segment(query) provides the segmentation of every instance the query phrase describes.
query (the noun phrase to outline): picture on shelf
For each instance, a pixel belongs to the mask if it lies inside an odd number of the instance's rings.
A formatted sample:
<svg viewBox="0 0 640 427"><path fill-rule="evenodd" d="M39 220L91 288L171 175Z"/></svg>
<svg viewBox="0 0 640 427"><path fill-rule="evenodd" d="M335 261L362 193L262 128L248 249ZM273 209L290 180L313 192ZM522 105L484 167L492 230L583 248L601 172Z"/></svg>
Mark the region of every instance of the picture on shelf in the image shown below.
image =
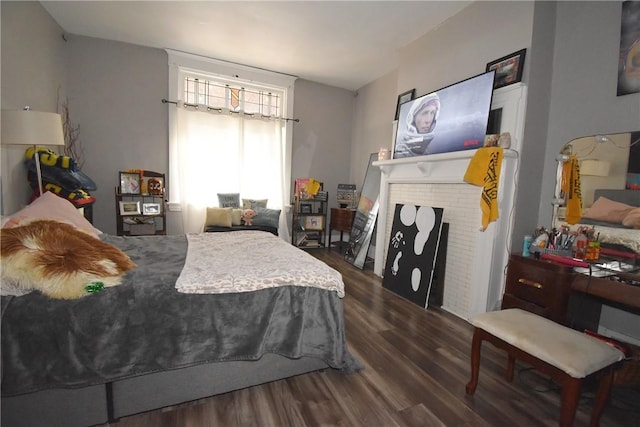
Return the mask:
<svg viewBox="0 0 640 427"><path fill-rule="evenodd" d="M308 214L312 213L312 205L309 203L301 203L300 206L300 213L304 214Z"/></svg>
<svg viewBox="0 0 640 427"><path fill-rule="evenodd" d="M119 208L120 214L124 216L127 215L141 215L140 201L119 201Z"/></svg>
<svg viewBox="0 0 640 427"><path fill-rule="evenodd" d="M148 178L146 187L148 194L155 195L162 195L164 192L164 186L163 179L158 177L150 177L152 178Z"/></svg>
<svg viewBox="0 0 640 427"><path fill-rule="evenodd" d="M160 203L144 203L142 206L142 211L143 215L157 215L161 213Z"/></svg>
<svg viewBox="0 0 640 427"><path fill-rule="evenodd" d="M297 197L301 200L309 199L315 197L321 187L321 183L313 178L299 178L295 180L295 193Z"/></svg>
<svg viewBox="0 0 640 427"><path fill-rule="evenodd" d="M307 230L323 230L324 228L324 217L321 215L314 215L312 216L308 216L304 218L304 229Z"/></svg>
<svg viewBox="0 0 640 427"><path fill-rule="evenodd" d="M120 186L120 194L141 194L141 174L138 172L119 172Z"/></svg>

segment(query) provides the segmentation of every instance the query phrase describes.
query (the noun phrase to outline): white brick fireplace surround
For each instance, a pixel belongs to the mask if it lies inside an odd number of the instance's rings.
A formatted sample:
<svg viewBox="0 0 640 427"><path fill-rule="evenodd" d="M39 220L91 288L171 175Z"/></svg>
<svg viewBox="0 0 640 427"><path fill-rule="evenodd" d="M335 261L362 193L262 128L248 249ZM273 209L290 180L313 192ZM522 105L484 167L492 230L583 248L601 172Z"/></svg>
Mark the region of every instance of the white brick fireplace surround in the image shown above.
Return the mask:
<svg viewBox="0 0 640 427"><path fill-rule="evenodd" d="M442 308L466 320L476 314L492 310L499 307L504 288L506 269L510 248L514 201L517 188L518 156L521 144L526 94L526 85L518 84L495 90L491 109L502 108L501 131L511 133L511 149L504 150L498 194L499 216L498 221L491 223L485 231L481 231L481 219L480 198L482 188L462 181L467 167L476 150L471 150L392 160L377 161L372 164L382 169L374 265L374 273L379 276L383 275L395 204L411 204L444 208L443 222L449 223L443 301Z"/></svg>

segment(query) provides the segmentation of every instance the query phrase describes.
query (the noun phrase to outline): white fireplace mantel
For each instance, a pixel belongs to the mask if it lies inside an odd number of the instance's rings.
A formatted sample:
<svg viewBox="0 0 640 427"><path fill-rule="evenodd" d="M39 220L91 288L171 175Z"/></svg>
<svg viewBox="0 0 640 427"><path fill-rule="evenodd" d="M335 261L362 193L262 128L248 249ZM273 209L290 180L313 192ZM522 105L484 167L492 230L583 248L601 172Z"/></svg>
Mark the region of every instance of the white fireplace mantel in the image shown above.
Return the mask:
<svg viewBox="0 0 640 427"><path fill-rule="evenodd" d="M444 210L444 221L449 223L449 237L446 263L443 308L465 319L477 314L498 308L504 288L506 266L509 256L515 197L517 186L518 155L522 142L526 89L526 85L518 84L495 90L491 109L502 108L501 131L511 133L511 149L504 149L498 193L499 217L497 221L490 223L486 230L481 230L480 187L465 183L463 178L471 159L477 150L469 150L408 158L376 161L372 164L382 169L374 263L374 274L383 276L386 255L394 212L396 203L422 204L428 199L433 207L447 206Z"/></svg>

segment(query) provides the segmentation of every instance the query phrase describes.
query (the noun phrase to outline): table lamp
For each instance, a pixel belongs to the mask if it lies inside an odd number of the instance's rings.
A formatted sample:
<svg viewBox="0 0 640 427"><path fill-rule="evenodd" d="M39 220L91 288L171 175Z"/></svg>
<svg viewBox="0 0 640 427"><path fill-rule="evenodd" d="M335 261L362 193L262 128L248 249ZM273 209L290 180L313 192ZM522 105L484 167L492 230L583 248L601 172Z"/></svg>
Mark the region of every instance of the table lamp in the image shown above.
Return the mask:
<svg viewBox="0 0 640 427"><path fill-rule="evenodd" d="M37 145L58 146L64 146L65 142L63 132L61 115L56 113L44 112L30 110L28 106L21 110L2 110L1 121L1 137L0 141L2 145L23 145L34 146L37 176L40 194L43 195L43 190L42 177L39 156L37 152Z"/></svg>

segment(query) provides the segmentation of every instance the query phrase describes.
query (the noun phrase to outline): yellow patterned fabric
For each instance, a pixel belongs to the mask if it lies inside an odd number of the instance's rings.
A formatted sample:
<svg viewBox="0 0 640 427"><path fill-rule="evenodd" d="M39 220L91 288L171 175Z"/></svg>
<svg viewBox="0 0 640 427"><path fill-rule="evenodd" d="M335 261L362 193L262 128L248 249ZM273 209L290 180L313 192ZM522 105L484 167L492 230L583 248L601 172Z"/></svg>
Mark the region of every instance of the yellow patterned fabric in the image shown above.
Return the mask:
<svg viewBox="0 0 640 427"><path fill-rule="evenodd" d="M482 230L485 230L490 222L496 221L499 215L497 198L501 166L503 155L503 148L499 147L487 147L478 149L470 162L464 177L465 182L483 187L480 203L482 212Z"/></svg>
<svg viewBox="0 0 640 427"><path fill-rule="evenodd" d="M563 164L561 190L565 194L566 200L566 215L565 219L567 223L572 225L578 223L582 215L582 209L581 186L580 179L579 162L576 155L571 155L568 160Z"/></svg>

